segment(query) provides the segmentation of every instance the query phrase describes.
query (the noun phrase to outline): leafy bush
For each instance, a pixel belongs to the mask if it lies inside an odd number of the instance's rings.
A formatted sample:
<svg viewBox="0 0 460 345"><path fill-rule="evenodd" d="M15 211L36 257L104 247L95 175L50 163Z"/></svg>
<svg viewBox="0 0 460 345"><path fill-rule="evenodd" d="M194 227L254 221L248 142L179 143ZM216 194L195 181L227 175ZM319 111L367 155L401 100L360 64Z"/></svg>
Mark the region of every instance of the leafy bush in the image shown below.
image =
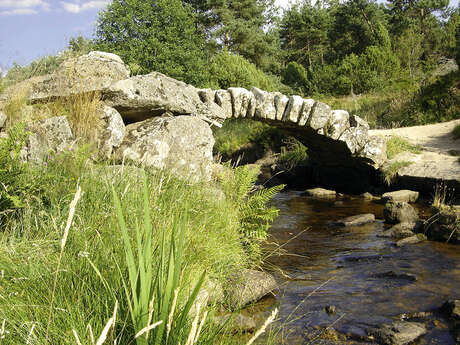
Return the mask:
<svg viewBox="0 0 460 345"><path fill-rule="evenodd" d="M250 90L253 86L268 91L273 91L278 90L281 85L276 82L274 78L267 75L253 64L240 55L233 54L225 50L215 56L212 61L210 68L210 87L217 89L226 89L230 87L242 87Z"/></svg>
<svg viewBox="0 0 460 345"><path fill-rule="evenodd" d="M296 62L290 62L283 71L282 76L282 82L287 85L288 85L295 90L303 94L306 90L308 81L307 80L307 73L304 67Z"/></svg>

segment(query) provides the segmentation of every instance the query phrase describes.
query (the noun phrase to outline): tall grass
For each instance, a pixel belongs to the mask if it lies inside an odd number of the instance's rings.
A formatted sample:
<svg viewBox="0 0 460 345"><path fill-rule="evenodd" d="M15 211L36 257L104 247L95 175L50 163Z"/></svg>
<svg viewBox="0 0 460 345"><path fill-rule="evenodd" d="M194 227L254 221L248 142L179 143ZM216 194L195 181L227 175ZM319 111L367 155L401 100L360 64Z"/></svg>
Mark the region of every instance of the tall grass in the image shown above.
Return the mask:
<svg viewBox="0 0 460 345"><path fill-rule="evenodd" d="M2 345L31 344L51 344L75 344L77 336L81 344L95 344L98 337L109 327L104 344L129 344L137 341L135 336L141 332L138 338L141 343L149 333L149 342L172 344L180 339L182 344L198 340L204 344L227 344L228 336L215 337L216 329L200 315L195 327L187 314L195 289L203 279L202 272L206 272L206 280L224 282L227 276L251 265L258 258L248 253L246 241L257 247L257 242L245 238L245 223L241 219L247 196L236 195L240 171L229 171L229 177L221 177L219 184L225 195L217 200L214 183L192 184L163 172L146 172L146 184L142 187L142 175L136 167L110 167L92 164L87 151L61 153L51 157L46 166L29 168L26 179L11 173L11 185L34 181L41 187L33 190L26 189L18 197L21 202L20 212L6 213L1 224L0 241L0 324L4 322ZM61 256L62 230L66 224L77 181L84 192L76 209L71 229L66 241L65 252ZM127 239L132 247L133 260L126 260ZM119 212L121 212L126 226L123 239ZM119 201L118 208L114 206L114 189ZM264 207L259 205L254 212L264 213ZM151 272L153 280L149 279L149 261L152 265ZM114 319L114 306L118 301L117 314ZM52 317L47 328L50 307ZM155 329L144 330L160 322ZM54 279L59 264L58 279ZM51 289L56 280L55 293ZM140 267L144 267L142 277Z"/></svg>
<svg viewBox="0 0 460 345"><path fill-rule="evenodd" d="M390 160L400 153L404 152L408 152L417 154L421 153L421 149L418 145L413 145L403 138L396 136L392 136L387 142L387 155Z"/></svg>

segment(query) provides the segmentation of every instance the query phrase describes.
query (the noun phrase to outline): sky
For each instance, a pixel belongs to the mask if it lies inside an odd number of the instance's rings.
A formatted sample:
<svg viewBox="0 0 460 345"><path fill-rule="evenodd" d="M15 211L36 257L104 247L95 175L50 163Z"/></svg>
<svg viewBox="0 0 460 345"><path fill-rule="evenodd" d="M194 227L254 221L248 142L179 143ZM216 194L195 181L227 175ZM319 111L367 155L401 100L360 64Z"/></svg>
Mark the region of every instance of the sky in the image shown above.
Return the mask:
<svg viewBox="0 0 460 345"><path fill-rule="evenodd" d="M91 37L94 32L94 25L99 11L105 7L111 0L0 0L0 72L6 70L11 67L13 63L24 65L41 56L56 54L67 46L70 38L78 36ZM278 6L285 7L295 0L275 0ZM456 6L460 0L450 0L452 5Z"/></svg>

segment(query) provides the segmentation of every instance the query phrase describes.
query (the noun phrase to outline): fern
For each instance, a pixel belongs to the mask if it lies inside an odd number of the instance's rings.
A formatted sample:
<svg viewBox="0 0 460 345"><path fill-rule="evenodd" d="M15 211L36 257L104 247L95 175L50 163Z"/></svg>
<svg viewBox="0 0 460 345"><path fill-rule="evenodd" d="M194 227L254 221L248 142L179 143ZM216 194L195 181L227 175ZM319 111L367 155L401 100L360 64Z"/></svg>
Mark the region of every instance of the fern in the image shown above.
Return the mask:
<svg viewBox="0 0 460 345"><path fill-rule="evenodd" d="M258 189L255 185L259 172L258 168L245 165L240 167L235 168L232 176L226 184L224 191L227 197L232 199L233 203L238 205L238 210L240 222L240 231L243 242L249 242L252 240L260 240L267 238L267 232L271 224L278 214L278 210L274 207L268 207L267 204L272 198L284 188L284 185L263 189Z"/></svg>

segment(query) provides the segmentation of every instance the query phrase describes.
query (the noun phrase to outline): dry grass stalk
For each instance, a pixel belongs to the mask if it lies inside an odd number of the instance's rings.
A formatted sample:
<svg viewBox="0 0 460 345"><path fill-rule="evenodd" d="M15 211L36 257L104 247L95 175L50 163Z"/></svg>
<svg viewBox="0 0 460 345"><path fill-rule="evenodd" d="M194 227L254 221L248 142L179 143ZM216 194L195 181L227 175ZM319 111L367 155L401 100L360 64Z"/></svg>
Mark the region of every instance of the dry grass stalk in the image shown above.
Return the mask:
<svg viewBox="0 0 460 345"><path fill-rule="evenodd" d="M171 310L168 319L167 329L166 338L166 344L171 330L171 328L174 314L178 296L179 288L176 288L174 291L174 295Z"/></svg>
<svg viewBox="0 0 460 345"><path fill-rule="evenodd" d="M201 303L198 303L196 307L196 314L188 337L185 345L193 345L195 341L198 326L200 311L201 307Z"/></svg>
<svg viewBox="0 0 460 345"><path fill-rule="evenodd" d="M254 343L257 338L266 331L266 329L275 319L278 313L278 308L275 308L272 313L267 319L263 325L254 335L246 344L246 345L250 345Z"/></svg>
<svg viewBox="0 0 460 345"><path fill-rule="evenodd" d="M61 249L55 274L51 299L49 310L49 313L47 325L45 337L45 344L48 344L48 338L49 328L51 323L53 306L54 302L55 294L57 283L58 273L60 269L61 264L65 246L72 221L75 213L75 209L78 202L81 196L81 188L82 187L78 186L73 200L70 205L69 213L63 237L61 241Z"/></svg>
<svg viewBox="0 0 460 345"><path fill-rule="evenodd" d="M157 322L146 327L142 329L135 335L135 340L144 334L148 333L153 329L157 327L163 323L163 321L161 320Z"/></svg>

